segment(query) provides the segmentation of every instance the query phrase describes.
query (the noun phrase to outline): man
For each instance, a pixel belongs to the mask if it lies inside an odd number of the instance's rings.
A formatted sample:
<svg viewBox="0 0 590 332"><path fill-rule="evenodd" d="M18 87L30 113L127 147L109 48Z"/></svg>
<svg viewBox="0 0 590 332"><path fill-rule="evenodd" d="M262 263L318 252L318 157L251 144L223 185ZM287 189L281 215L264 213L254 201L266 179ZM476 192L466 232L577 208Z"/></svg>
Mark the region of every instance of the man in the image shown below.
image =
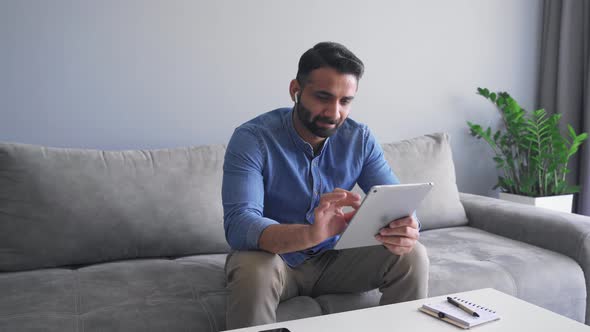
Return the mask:
<svg viewBox="0 0 590 332"><path fill-rule="evenodd" d="M224 166L223 187L224 225L227 240L233 250L226 260L226 276L230 292L227 311L227 329L275 322L278 303L298 295L317 296L322 294L361 292L379 288L382 293L380 305L427 297L428 261L424 247L417 242L419 236L418 221L411 216L393 221L375 237L384 245L336 251L332 249L360 204L360 196L350 191L356 183L366 192L375 185L400 183L384 159L382 150L367 127L348 118L352 101L364 69L363 63L349 50L337 43L323 42L302 54L296 78L290 82L289 92L295 104L293 108L278 109L261 115L237 128L228 144ZM343 213L343 207L353 207L351 212Z"/></svg>

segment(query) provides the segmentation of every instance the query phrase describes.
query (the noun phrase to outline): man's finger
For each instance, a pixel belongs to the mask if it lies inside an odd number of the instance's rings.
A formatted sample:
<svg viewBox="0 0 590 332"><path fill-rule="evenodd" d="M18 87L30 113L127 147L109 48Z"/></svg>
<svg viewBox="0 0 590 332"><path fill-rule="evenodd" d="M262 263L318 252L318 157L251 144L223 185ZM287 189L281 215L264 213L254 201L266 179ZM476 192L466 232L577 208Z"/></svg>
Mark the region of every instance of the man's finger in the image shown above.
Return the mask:
<svg viewBox="0 0 590 332"><path fill-rule="evenodd" d="M347 196L352 197L352 198L360 200L361 198L361 196L357 193L351 191L345 190L341 188L337 188L332 192L343 192L347 193Z"/></svg>
<svg viewBox="0 0 590 332"><path fill-rule="evenodd" d="M359 194L339 188L334 189L334 193L345 193L346 197L342 200L336 203L338 207L350 206L351 207L357 210L360 206L361 201L361 197Z"/></svg>
<svg viewBox="0 0 590 332"><path fill-rule="evenodd" d="M390 245L402 247L413 247L415 244L416 240L411 238L394 236L385 236L377 235L376 238L379 242Z"/></svg>
<svg viewBox="0 0 590 332"><path fill-rule="evenodd" d="M352 202L351 202L350 206L356 210L359 209L359 208L361 204L361 200L359 197L359 199Z"/></svg>
<svg viewBox="0 0 590 332"><path fill-rule="evenodd" d="M411 216L401 218L390 222L389 225L390 228L403 227L407 227L418 228L418 224L416 220Z"/></svg>
<svg viewBox="0 0 590 332"><path fill-rule="evenodd" d="M418 240L420 232L415 228L407 226L403 227L390 228L386 227L383 228L379 231L379 235L388 236L400 236Z"/></svg>
<svg viewBox="0 0 590 332"><path fill-rule="evenodd" d="M315 213L322 213L330 207L330 203L324 202L320 202L320 203L314 210Z"/></svg>
<svg viewBox="0 0 590 332"><path fill-rule="evenodd" d="M325 203L331 203L336 202L342 200L346 198L346 193L340 192L330 192L332 193L327 193L322 195L320 198L320 204Z"/></svg>
<svg viewBox="0 0 590 332"><path fill-rule="evenodd" d="M356 213L356 210L355 210L344 214L344 218L347 223L350 222Z"/></svg>
<svg viewBox="0 0 590 332"><path fill-rule="evenodd" d="M355 200L345 199L342 200L338 201L337 201L333 203L336 207L340 208L345 207L351 207L356 210L357 209L359 208L360 204L361 203Z"/></svg>

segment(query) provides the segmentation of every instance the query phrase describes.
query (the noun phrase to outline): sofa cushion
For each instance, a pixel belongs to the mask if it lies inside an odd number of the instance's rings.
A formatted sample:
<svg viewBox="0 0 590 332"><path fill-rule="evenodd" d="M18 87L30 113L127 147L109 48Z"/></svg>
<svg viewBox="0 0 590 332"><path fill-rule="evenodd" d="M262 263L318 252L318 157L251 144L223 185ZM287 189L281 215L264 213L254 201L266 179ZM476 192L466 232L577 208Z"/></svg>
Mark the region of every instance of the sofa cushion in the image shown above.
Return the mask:
<svg viewBox="0 0 590 332"><path fill-rule="evenodd" d="M429 283L429 297L490 287L584 323L586 298L584 274L579 265L569 257L521 242L499 236L471 227L455 227L421 232L421 242L426 246L430 260ZM364 308L378 305L381 295L378 289L360 294L327 294L316 298L325 314Z"/></svg>
<svg viewBox="0 0 590 332"><path fill-rule="evenodd" d="M106 308L102 310L90 312L79 316L79 323L77 331L91 332L114 331L112 332L155 331L203 331L216 332L218 331L212 324L205 309L197 301L189 301L185 302L176 302L168 303L164 302L152 303L137 303Z"/></svg>
<svg viewBox="0 0 590 332"><path fill-rule="evenodd" d="M430 262L429 297L483 288L493 288L573 319L583 322L585 317L586 291L584 274L580 267L573 259L555 252L503 237L471 227L455 227L422 232L420 241L427 247Z"/></svg>
<svg viewBox="0 0 590 332"><path fill-rule="evenodd" d="M210 292L224 291L225 285L223 270L226 255L203 255L182 261L159 259L147 259L115 262L95 265L77 269L42 269L33 271L11 272L0 274L0 325L0 331L9 330L13 327L19 330L33 329L63 331L182 331L186 330L203 331L219 331L212 318L213 314L202 301L202 297Z"/></svg>
<svg viewBox="0 0 590 332"><path fill-rule="evenodd" d="M29 317L26 315L46 315L48 320L57 323L63 322L68 319L59 315L64 315L76 313L76 277L72 270L66 269L45 269L36 271L1 273L0 277L0 322L0 331L4 329L6 325L2 323L10 318Z"/></svg>
<svg viewBox="0 0 590 332"><path fill-rule="evenodd" d="M124 261L93 265L77 269L43 269L31 271L0 273L0 331L26 330L74 331L224 331L227 295L224 270L226 254L189 256L173 260L161 259L147 259ZM281 303L277 310L277 319L281 321L321 315L322 311L319 304L310 297L299 296Z"/></svg>
<svg viewBox="0 0 590 332"><path fill-rule="evenodd" d="M459 194L457 186L451 148L448 135L444 133L436 133L394 143L383 144L384 155L390 166L402 183L433 182L435 185L416 212L421 224L422 230L453 226L466 225L468 221L463 207L459 199Z"/></svg>
<svg viewBox="0 0 590 332"><path fill-rule="evenodd" d="M0 143L0 271L12 271L136 258L178 256L205 253L222 253L228 250L223 231L223 217L220 199L223 160L225 149L221 146L209 146L158 150L110 151L52 148L23 144Z"/></svg>
<svg viewBox="0 0 590 332"><path fill-rule="evenodd" d="M196 295L192 287L192 281L182 265L174 261L158 259L145 259L141 260L124 261L94 265L76 270L77 278L77 287L79 299L78 312L84 314L95 311L102 311L110 307L120 307L135 304L154 304L172 302L189 302L196 299Z"/></svg>
<svg viewBox="0 0 590 332"><path fill-rule="evenodd" d="M5 317L0 317L0 331L17 331L21 332L36 331L44 331L75 332L79 331L77 317L71 314L62 314L58 313L54 314L38 313L33 314Z"/></svg>

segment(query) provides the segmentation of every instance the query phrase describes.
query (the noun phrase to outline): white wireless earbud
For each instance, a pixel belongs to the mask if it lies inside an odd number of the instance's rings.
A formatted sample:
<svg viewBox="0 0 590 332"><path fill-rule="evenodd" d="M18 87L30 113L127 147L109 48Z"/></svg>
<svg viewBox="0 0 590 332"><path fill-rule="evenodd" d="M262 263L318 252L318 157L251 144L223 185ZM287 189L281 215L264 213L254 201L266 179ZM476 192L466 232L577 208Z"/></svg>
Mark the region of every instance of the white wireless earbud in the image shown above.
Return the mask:
<svg viewBox="0 0 590 332"><path fill-rule="evenodd" d="M299 94L297 93L295 93L295 103L298 104L299 102Z"/></svg>

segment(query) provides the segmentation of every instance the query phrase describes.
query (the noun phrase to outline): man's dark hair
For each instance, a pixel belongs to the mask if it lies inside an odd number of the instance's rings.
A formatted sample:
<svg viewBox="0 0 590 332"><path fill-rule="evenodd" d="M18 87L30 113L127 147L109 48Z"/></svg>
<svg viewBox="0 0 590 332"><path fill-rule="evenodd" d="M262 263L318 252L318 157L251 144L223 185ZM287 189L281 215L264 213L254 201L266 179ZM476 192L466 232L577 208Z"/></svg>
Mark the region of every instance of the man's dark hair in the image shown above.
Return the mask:
<svg viewBox="0 0 590 332"><path fill-rule="evenodd" d="M364 70L364 66L363 62L344 46L335 42L321 42L305 52L301 57L299 61L298 70L296 78L300 85L307 83L308 76L313 70L325 67L331 67L341 73L354 75L358 81L362 77Z"/></svg>

